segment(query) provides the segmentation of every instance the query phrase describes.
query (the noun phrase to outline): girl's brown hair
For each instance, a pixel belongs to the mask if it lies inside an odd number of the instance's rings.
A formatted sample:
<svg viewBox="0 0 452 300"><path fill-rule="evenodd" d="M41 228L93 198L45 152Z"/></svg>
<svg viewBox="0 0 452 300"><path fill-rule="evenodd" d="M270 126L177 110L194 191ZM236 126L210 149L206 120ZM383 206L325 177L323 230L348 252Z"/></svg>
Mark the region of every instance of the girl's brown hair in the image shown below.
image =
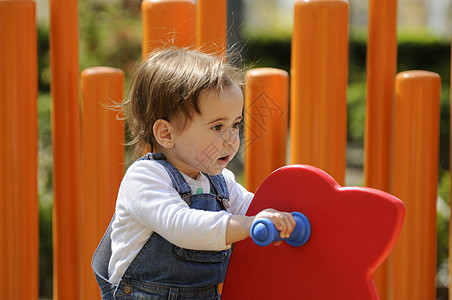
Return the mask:
<svg viewBox="0 0 452 300"><path fill-rule="evenodd" d="M244 70L233 66L220 57L213 56L194 50L182 48L169 48L154 51L150 53L146 60L135 69L128 94L122 104L131 135L130 145L135 147L135 156L142 155L144 151L153 151L156 142L153 133L153 125L159 119L170 120L181 115L184 128L195 112L200 113L198 98L201 92L211 89L220 90L233 84L243 87Z"/></svg>

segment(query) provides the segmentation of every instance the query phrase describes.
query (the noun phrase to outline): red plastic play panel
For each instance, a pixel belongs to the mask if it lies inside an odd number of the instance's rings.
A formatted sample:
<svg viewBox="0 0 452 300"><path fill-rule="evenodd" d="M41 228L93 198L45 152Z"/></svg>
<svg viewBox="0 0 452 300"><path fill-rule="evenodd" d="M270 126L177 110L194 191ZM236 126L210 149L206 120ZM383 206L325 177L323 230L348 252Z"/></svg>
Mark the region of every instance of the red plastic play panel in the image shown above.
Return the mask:
<svg viewBox="0 0 452 300"><path fill-rule="evenodd" d="M266 247L258 246L250 239L235 244L223 290L223 299L289 299L326 300L340 299L353 300L379 299L373 280L373 272L384 260L393 248L402 226L405 213L405 208L402 202L394 196L375 189L359 187L341 187L329 175L317 168L305 165L291 165L279 169L266 178L257 191L247 215L254 215L267 207L289 212L299 211L308 217L312 229L311 236L307 243L300 247L293 247L284 242L279 247L271 245Z"/></svg>

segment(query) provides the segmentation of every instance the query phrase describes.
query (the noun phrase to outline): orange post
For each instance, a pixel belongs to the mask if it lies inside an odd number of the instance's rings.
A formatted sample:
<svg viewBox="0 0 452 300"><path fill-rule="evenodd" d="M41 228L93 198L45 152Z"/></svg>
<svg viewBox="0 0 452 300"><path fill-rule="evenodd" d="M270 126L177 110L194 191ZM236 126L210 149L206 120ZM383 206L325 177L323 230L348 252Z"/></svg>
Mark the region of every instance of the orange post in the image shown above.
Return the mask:
<svg viewBox="0 0 452 300"><path fill-rule="evenodd" d="M390 299L410 299L414 300L429 299L435 299L436 293L435 279L436 271L436 209L439 135L440 89L440 78L438 74L425 71L406 71L398 74L396 78L396 96L394 108L394 123L391 177L391 193L402 200L406 207L406 213L405 222L398 241L390 257L390 267L393 268L390 284Z"/></svg>
<svg viewBox="0 0 452 300"><path fill-rule="evenodd" d="M142 44L142 58L144 60L149 52L156 48L172 46L179 47L193 47L195 44L195 19L196 9L194 0L143 0L141 5L143 29Z"/></svg>
<svg viewBox="0 0 452 300"><path fill-rule="evenodd" d="M227 40L227 0L197 0L196 27L196 46L203 51L221 56L226 56Z"/></svg>
<svg viewBox="0 0 452 300"><path fill-rule="evenodd" d="M36 21L35 15L36 9L35 1L0 1L0 100L1 104L0 117L0 268L0 290L4 299L38 299L38 211L37 166L38 131L37 118L37 54Z"/></svg>
<svg viewBox="0 0 452 300"><path fill-rule="evenodd" d="M80 299L100 299L100 291L91 268L92 257L114 213L117 194L124 172L124 122L117 119L118 111L112 110L111 105L122 102L124 82L124 72L118 69L106 67L92 67L84 70L81 75L81 87L83 103L82 110L82 143L81 152L82 196L81 200L82 206L80 224L80 241L81 245L80 258Z"/></svg>
<svg viewBox="0 0 452 300"><path fill-rule="evenodd" d="M371 0L369 10L369 34L367 52L367 82L365 150L366 154L364 167L365 171L366 186L376 188L385 191L389 191L390 147L390 136L392 113L392 106L394 98L394 80L396 73L397 51L396 23L397 19L397 0Z"/></svg>
<svg viewBox="0 0 452 300"><path fill-rule="evenodd" d="M78 219L80 200L80 117L78 86L79 67L78 48L78 19L77 0L62 1L58 0L50 0L50 51L51 75L52 113L53 179L53 192L54 196L53 209L53 255L54 299L79 299L79 292L78 272L79 268L78 257Z"/></svg>
<svg viewBox="0 0 452 300"><path fill-rule="evenodd" d="M291 91L291 163L300 163L309 164L322 169L328 173L340 184L344 184L346 161L346 133L347 103L346 96L348 65L348 2L344 0L299 0L295 2L293 35L292 42Z"/></svg>
<svg viewBox="0 0 452 300"><path fill-rule="evenodd" d="M367 50L367 81L365 139L365 154L364 170L366 186L389 192L390 154L392 107L394 96L394 91L397 57L397 39L396 35L397 17L397 0L369 0L369 32ZM388 300L388 267L386 261L375 271L375 281L381 300Z"/></svg>
<svg viewBox="0 0 452 300"><path fill-rule="evenodd" d="M247 71L246 77L245 114L244 112L245 123L245 176L247 190L255 191L266 177L272 172L278 168L286 165L286 153L288 118L288 104L289 80L287 72L278 69L270 68L260 68Z"/></svg>

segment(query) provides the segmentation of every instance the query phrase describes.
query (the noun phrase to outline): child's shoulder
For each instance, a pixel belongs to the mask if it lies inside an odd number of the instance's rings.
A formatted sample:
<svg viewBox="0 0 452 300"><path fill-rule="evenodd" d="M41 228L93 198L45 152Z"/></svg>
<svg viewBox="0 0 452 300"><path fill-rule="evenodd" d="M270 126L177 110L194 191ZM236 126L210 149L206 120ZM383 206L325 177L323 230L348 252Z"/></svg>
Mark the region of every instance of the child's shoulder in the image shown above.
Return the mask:
<svg viewBox="0 0 452 300"><path fill-rule="evenodd" d="M137 160L131 164L128 168L124 177L125 178L134 179L132 178L138 179L142 177L145 178L154 178L159 181L161 180L166 182L170 182L170 178L165 168L159 163L153 160Z"/></svg>

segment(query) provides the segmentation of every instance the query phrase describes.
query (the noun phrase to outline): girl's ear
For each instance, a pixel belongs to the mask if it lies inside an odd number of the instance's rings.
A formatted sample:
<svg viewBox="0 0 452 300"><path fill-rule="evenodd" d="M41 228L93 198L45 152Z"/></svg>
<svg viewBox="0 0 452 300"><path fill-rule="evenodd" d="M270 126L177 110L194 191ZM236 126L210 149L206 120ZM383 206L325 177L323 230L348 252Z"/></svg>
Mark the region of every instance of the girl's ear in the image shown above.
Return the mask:
<svg viewBox="0 0 452 300"><path fill-rule="evenodd" d="M168 121L161 119L159 119L154 123L153 128L153 132L157 143L161 146L167 149L169 149L173 147L174 143L173 134L174 136L174 128Z"/></svg>

